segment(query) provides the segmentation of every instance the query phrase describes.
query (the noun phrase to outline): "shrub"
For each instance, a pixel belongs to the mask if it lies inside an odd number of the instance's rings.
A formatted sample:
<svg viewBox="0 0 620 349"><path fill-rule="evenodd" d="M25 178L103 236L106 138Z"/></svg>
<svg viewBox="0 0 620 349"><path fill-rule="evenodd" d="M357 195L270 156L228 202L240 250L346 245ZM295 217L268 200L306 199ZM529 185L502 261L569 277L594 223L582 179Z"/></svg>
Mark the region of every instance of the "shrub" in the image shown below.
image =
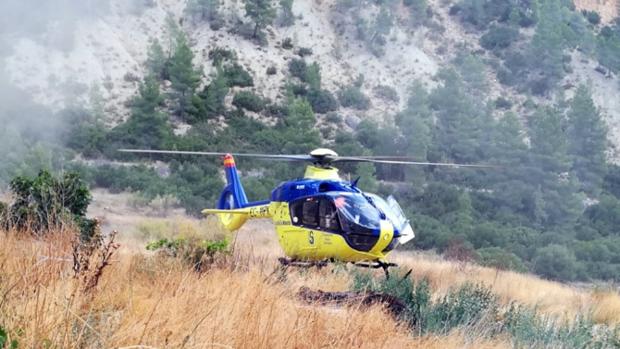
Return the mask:
<svg viewBox="0 0 620 349"><path fill-rule="evenodd" d="M229 87L237 86L242 87L248 87L253 86L253 78L242 66L237 63L233 63L232 65L229 65L224 68L223 72Z"/></svg>
<svg viewBox="0 0 620 349"><path fill-rule="evenodd" d="M266 73L268 75L275 75L277 72L277 68L275 66L271 66L267 68Z"/></svg>
<svg viewBox="0 0 620 349"><path fill-rule="evenodd" d="M340 102L343 107L349 107L360 110L367 110L370 106L370 102L369 98L364 95L361 91L359 87L353 86L349 86L342 89L338 92L338 98Z"/></svg>
<svg viewBox="0 0 620 349"><path fill-rule="evenodd" d="M504 49L510 46L513 42L517 40L519 34L518 30L511 27L499 25L492 25L489 29L480 39L480 45L487 50Z"/></svg>
<svg viewBox="0 0 620 349"><path fill-rule="evenodd" d="M327 113L326 117L326 121L330 123L338 125L342 123L343 119L341 115L337 114L338 113L330 112L332 113Z"/></svg>
<svg viewBox="0 0 620 349"><path fill-rule="evenodd" d="M182 238L168 239L164 238L150 243L145 248L150 251L159 251L172 257L179 258L184 262L188 264L198 272L203 272L218 262L220 258L230 253L228 240L224 239L210 240L203 240L196 238Z"/></svg>
<svg viewBox="0 0 620 349"><path fill-rule="evenodd" d="M10 340L10 337L8 332L1 326L0 327L0 348L14 349L18 349L19 345L18 339L14 339Z"/></svg>
<svg viewBox="0 0 620 349"><path fill-rule="evenodd" d="M306 63L305 60L301 59L293 59L288 63L289 71L293 77L296 77L304 81L306 76L306 72L308 68Z"/></svg>
<svg viewBox="0 0 620 349"><path fill-rule="evenodd" d="M217 66L224 62L225 61L232 61L236 60L236 55L234 51L218 47L215 48L209 51L208 56L210 60L212 60L214 65Z"/></svg>
<svg viewBox="0 0 620 349"><path fill-rule="evenodd" d="M338 103L336 99L330 91L322 89L313 89L308 92L306 96L308 101L311 105L314 112L317 113L326 113L332 111L338 110Z"/></svg>
<svg viewBox="0 0 620 349"><path fill-rule="evenodd" d="M576 275L577 262L574 253L563 246L552 244L538 249L533 260L533 268L536 273L552 279L563 280L573 280Z"/></svg>
<svg viewBox="0 0 620 349"><path fill-rule="evenodd" d="M585 16L589 23L593 24L591 25L596 25L600 24L601 20L601 18L598 12L594 11L592 11L582 10L582 14Z"/></svg>
<svg viewBox="0 0 620 349"><path fill-rule="evenodd" d="M292 49L293 47L292 39L287 37L287 38L284 39L282 43L282 48L285 49Z"/></svg>
<svg viewBox="0 0 620 349"><path fill-rule="evenodd" d="M80 229L81 236L84 240L88 240L94 235L97 225L95 220L90 220L85 217L88 206L91 200L90 192L77 173L67 172L61 178L56 178L46 171L41 171L35 178L17 177L11 181L10 187L14 200L6 210L7 214L3 221L3 226L13 226L18 229L26 230L31 229L38 234L45 234L51 229L68 225L72 225Z"/></svg>
<svg viewBox="0 0 620 349"><path fill-rule="evenodd" d="M520 258L513 253L508 252L498 247L490 247L477 250L478 255L479 257L478 262L483 265L503 270L513 270L521 272L525 272L527 269Z"/></svg>
<svg viewBox="0 0 620 349"><path fill-rule="evenodd" d="M510 109L512 106L512 102L509 100L503 97L498 97L495 101L495 107L498 109Z"/></svg>
<svg viewBox="0 0 620 349"><path fill-rule="evenodd" d="M238 108L242 108L251 111L255 112L259 112L263 110L265 106L264 100L259 96L249 91L240 91L234 96L232 104Z"/></svg>
<svg viewBox="0 0 620 349"><path fill-rule="evenodd" d="M377 85L373 90L374 94L378 97L387 101L398 102L400 99L398 94L396 90L390 86L384 85Z"/></svg>
<svg viewBox="0 0 620 349"><path fill-rule="evenodd" d="M312 55L313 52L311 48L301 47L300 47L297 52L297 54L301 57L303 57Z"/></svg>

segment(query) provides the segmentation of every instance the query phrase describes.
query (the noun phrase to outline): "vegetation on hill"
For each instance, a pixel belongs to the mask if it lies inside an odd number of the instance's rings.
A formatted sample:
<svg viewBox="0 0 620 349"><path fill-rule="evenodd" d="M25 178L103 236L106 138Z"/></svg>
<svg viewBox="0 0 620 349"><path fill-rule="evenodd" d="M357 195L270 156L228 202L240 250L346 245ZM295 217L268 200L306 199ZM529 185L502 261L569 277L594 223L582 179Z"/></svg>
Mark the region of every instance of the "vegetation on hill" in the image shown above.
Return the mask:
<svg viewBox="0 0 620 349"><path fill-rule="evenodd" d="M193 215L214 204L222 185L218 160L208 158L128 155L115 152L119 148L148 148L279 153L304 153L318 146L331 147L343 155L360 154L413 156L421 161L434 161L499 164L502 169L484 170L359 165L342 167L342 172L362 176L361 189L395 195L404 206L418 235L408 248L437 250L452 258L472 260L496 267L532 271L549 278L564 280L620 279L620 167L607 162L607 129L588 85L580 85L565 94L564 77L571 72L571 51L578 50L598 60L603 67L616 73L620 54L618 22L604 26L587 14L576 12L570 1L544 0L531 2L462 0L450 7L449 15L467 29L480 45L453 47L431 85L423 81L406 81L411 90L403 100L391 86L365 86L363 77L336 87L326 87L320 60L307 49L296 47L299 57L288 60L287 81L277 99L267 99L255 87L255 77L238 59L243 53L213 46L203 66L211 65L210 76L204 76L184 30L172 24L171 46L164 48L156 39L150 44L138 93L127 103L131 110L128 120L110 128L103 123L100 110L71 109L61 113L69 126L62 130L62 150L41 161L9 161L1 168L5 181L17 172L30 172L37 167L58 167L77 153L88 159L106 159L114 163L95 167L77 161L69 164L93 185L117 191L133 190L148 198L171 194ZM405 25L412 30L425 25L430 32L441 33L441 21L427 1L388 1L372 2L341 0L334 6L343 25L356 27L357 36L349 38L344 30L337 33L345 40L358 40L363 48L378 56L385 54L394 27ZM271 24L291 25L291 1L281 1L278 9L269 2L249 0L243 3L251 28L227 28L264 45ZM244 161L239 163L250 199L268 198L270 189L281 180L301 176L301 169L287 164ZM403 101L403 109L379 122L366 118L355 123L355 115L361 115L376 102L365 92L369 89L384 103ZM187 8L197 26L215 21L220 2L195 0ZM293 49L292 40L283 40L282 48ZM511 92L498 97L492 87ZM153 165L153 159L166 163Z"/></svg>

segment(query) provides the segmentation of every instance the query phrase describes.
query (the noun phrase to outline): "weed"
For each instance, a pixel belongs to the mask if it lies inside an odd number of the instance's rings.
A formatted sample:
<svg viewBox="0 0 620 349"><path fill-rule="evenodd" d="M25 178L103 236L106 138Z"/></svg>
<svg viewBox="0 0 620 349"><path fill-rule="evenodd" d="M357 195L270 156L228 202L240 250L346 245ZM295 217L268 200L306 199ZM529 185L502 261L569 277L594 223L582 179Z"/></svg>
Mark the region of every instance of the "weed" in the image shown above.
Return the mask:
<svg viewBox="0 0 620 349"><path fill-rule="evenodd" d="M214 240L202 240L194 238L184 238L168 239L164 238L147 244L146 249L152 251L161 251L172 257L179 258L184 262L190 264L196 271L201 272L206 270L218 262L219 257L230 254L228 239Z"/></svg>

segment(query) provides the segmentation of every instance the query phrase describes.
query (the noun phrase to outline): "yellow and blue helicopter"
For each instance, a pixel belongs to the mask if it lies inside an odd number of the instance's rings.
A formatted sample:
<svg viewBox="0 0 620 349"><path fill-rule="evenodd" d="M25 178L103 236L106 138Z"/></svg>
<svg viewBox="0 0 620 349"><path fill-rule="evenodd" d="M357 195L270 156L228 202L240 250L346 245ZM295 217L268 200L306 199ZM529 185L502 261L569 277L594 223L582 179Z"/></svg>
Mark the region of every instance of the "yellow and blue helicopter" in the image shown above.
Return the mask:
<svg viewBox="0 0 620 349"><path fill-rule="evenodd" d="M227 182L214 209L203 209L202 214L217 214L223 226L230 231L238 230L249 218L271 218L275 226L279 243L290 260L280 259L283 264L310 263L325 263L329 261L351 262L358 265L375 268L383 268L387 275L388 267L396 265L387 261L387 255L395 248L413 239L415 235L409 221L392 195L384 199L375 194L364 192L357 187L357 181L348 181L341 178L337 169L331 165L340 162L365 162L385 164L424 165L458 167L491 167L484 165L473 165L411 161L408 157L372 156L341 156L329 149L319 148L306 155L286 155L155 150L121 149L122 152L141 153L222 156ZM245 193L236 168L234 156L260 159L309 162L303 178L283 182L273 190L269 200L249 202Z"/></svg>

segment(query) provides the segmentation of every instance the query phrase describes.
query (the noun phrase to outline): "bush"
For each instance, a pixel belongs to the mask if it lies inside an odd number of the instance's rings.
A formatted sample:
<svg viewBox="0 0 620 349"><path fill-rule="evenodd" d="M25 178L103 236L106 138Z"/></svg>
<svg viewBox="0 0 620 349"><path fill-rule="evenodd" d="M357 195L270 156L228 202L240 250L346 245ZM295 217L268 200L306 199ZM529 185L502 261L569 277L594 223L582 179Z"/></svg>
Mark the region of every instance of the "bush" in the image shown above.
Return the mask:
<svg viewBox="0 0 620 349"><path fill-rule="evenodd" d="M513 253L508 252L498 247L489 247L477 250L479 258L478 261L482 265L502 270L513 270L521 272L525 272L527 269L520 258Z"/></svg>
<svg viewBox="0 0 620 349"><path fill-rule="evenodd" d="M498 97L495 101L494 103L496 108L499 109L510 109L512 106L512 102L509 100L503 97Z"/></svg>
<svg viewBox="0 0 620 349"><path fill-rule="evenodd" d="M198 272L203 272L218 262L220 258L229 254L229 243L227 239L211 240L201 240L197 238L186 238L166 239L166 238L149 243L145 248L150 251L159 251L175 258L179 258L184 262L191 266Z"/></svg>
<svg viewBox="0 0 620 349"><path fill-rule="evenodd" d="M282 48L285 49L292 49L293 47L293 43L291 38L285 38L282 43Z"/></svg>
<svg viewBox="0 0 620 349"><path fill-rule="evenodd" d="M338 110L338 103L336 99L330 91L322 89L316 90L313 89L308 92L306 96L308 101L311 105L314 112L317 113L326 113L332 111Z"/></svg>
<svg viewBox="0 0 620 349"><path fill-rule="evenodd" d="M572 280L576 277L577 263L576 258L573 252L569 250L564 246L552 244L538 249L533 260L533 265L534 271L538 274L552 279L568 281Z"/></svg>
<svg viewBox="0 0 620 349"><path fill-rule="evenodd" d="M517 40L519 35L519 31L511 27L498 25L492 25L489 29L480 39L480 45L484 48L488 50L503 49L508 48L513 42Z"/></svg>
<svg viewBox="0 0 620 349"><path fill-rule="evenodd" d="M289 71L293 77L296 77L304 81L306 76L306 72L308 68L306 63L305 60L301 59L293 59L288 63Z"/></svg>
<svg viewBox="0 0 620 349"><path fill-rule="evenodd" d="M596 25L600 24L601 20L601 18L598 12L594 11L592 11L582 10L582 14L585 16L589 23L593 24L591 25Z"/></svg>
<svg viewBox="0 0 620 349"><path fill-rule="evenodd" d="M277 68L274 66L272 66L267 68L266 73L268 75L275 75L277 72Z"/></svg>
<svg viewBox="0 0 620 349"><path fill-rule="evenodd" d="M253 86L253 78L242 66L237 63L234 63L225 67L224 68L223 72L229 87L237 86L242 87L249 87Z"/></svg>
<svg viewBox="0 0 620 349"><path fill-rule="evenodd" d="M80 229L81 238L88 241L95 233L97 225L95 220L87 219L85 215L91 200L90 192L77 173L69 172L59 178L55 178L48 171L41 171L35 178L17 177L10 182L10 190L15 199L8 208L4 208L7 213L2 222L5 227L14 227L21 230L31 230L37 234L45 234L50 230L68 225L72 225Z"/></svg>
<svg viewBox="0 0 620 349"><path fill-rule="evenodd" d="M364 95L361 91L359 87L354 86L350 86L342 89L338 92L338 98L340 102L343 107L349 107L360 110L367 110L370 106L370 102L369 98Z"/></svg>
<svg viewBox="0 0 620 349"><path fill-rule="evenodd" d="M242 108L251 111L255 112L259 112L263 110L265 106L264 100L259 96L249 91L240 91L235 95L233 99L232 104L238 108Z"/></svg>
<svg viewBox="0 0 620 349"><path fill-rule="evenodd" d="M297 54L301 57L303 57L312 55L313 52L311 48L301 47L300 47L297 52Z"/></svg>
<svg viewBox="0 0 620 349"><path fill-rule="evenodd" d="M225 61L232 61L236 60L236 55L234 51L218 47L215 48L209 51L208 56L210 60L212 60L214 65L217 66L224 62Z"/></svg>
<svg viewBox="0 0 620 349"><path fill-rule="evenodd" d="M398 102L400 99L398 94L396 90L390 86L384 85L377 85L373 90L374 94L378 97L387 101Z"/></svg>

